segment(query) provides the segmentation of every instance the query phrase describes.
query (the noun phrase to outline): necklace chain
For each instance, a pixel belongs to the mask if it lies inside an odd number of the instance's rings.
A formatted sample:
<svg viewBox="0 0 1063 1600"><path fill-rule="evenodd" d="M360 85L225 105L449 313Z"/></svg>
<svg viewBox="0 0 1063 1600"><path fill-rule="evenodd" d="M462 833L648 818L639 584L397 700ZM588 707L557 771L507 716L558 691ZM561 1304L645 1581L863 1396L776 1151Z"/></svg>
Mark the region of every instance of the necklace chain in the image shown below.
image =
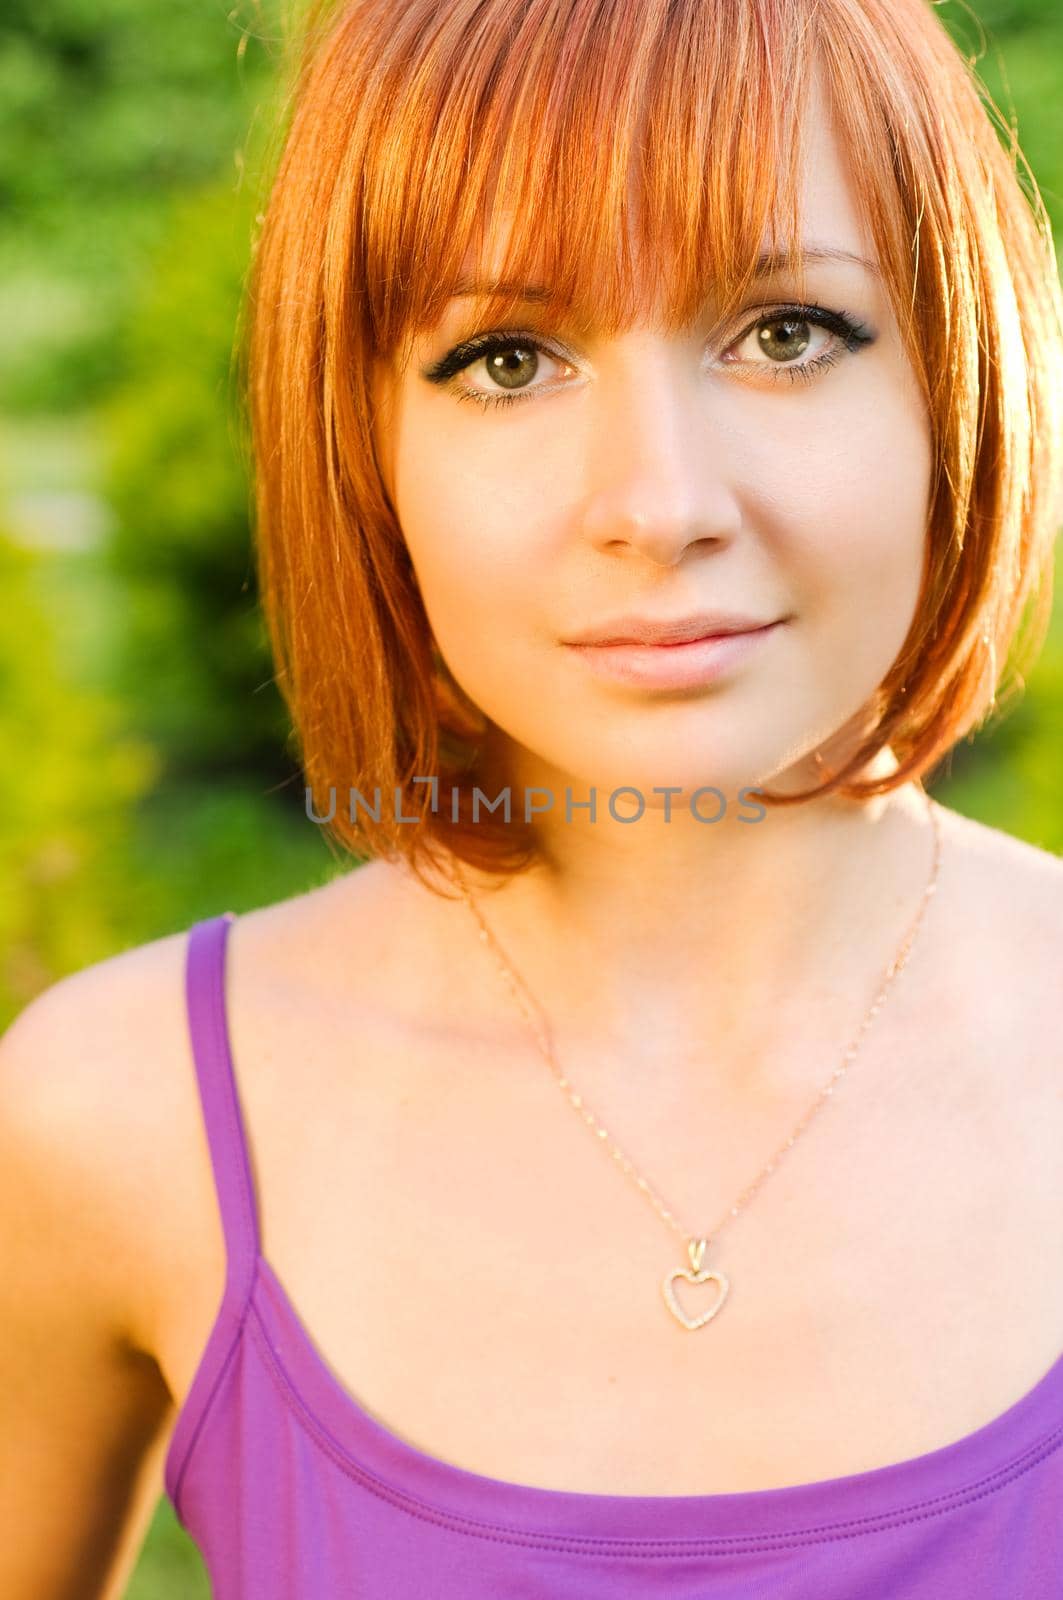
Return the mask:
<svg viewBox="0 0 1063 1600"><path fill-rule="evenodd" d="M671 1210L617 1144L559 1066L549 1036L535 1013L542 1014L526 985L509 964L458 867L456 873L462 896L478 923L480 941L491 946L498 960L498 969L526 1019L555 1078L571 1104L609 1150L609 1154L646 1197L664 1222L685 1241L694 1274L680 1268L668 1277L685 1276L691 1283L716 1279L726 1296L727 1284L721 1274L701 1271L701 1257L710 1242L727 1222L738 1215L833 1094L834 1087L856 1058L866 1033L883 1006L895 980L904 969L922 923L930 897L936 890L941 856L941 833L937 811L929 795L924 791L934 839L933 865L917 913L895 956L885 970L881 986L836 1069L798 1125L709 1234L693 1234L680 1224ZM688 1320L673 1299L665 1279L665 1297L678 1319L688 1328L702 1326L722 1304L723 1295L712 1310L699 1320Z"/></svg>

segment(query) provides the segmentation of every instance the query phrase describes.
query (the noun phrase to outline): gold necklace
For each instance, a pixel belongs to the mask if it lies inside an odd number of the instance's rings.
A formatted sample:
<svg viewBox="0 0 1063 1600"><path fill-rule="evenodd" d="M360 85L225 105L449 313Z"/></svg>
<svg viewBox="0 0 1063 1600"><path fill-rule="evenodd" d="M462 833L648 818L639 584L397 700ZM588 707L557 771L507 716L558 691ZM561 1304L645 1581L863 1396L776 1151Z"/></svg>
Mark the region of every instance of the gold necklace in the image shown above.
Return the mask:
<svg viewBox="0 0 1063 1600"><path fill-rule="evenodd" d="M941 856L940 822L930 796L923 790L933 831L934 849L932 869L916 915L909 930L885 972L881 987L844 1055L843 1060L800 1123L710 1235L689 1235L624 1153L617 1146L560 1069L547 1034L541 1029L523 997L531 993L509 965L457 866L455 871L463 897L479 924L481 941L491 945L499 959L499 969L521 1008L554 1075L573 1107L596 1132L598 1139L609 1142L611 1155L635 1182L665 1222L685 1240L689 1265L670 1269L660 1284L665 1304L682 1328L693 1331L705 1325L721 1310L731 1285L723 1272L701 1268L704 1255L719 1229L739 1213L764 1180L774 1172L777 1161L790 1149L833 1092L835 1082L847 1071L862 1044L863 1036L882 1007L896 977L904 969L930 899L936 888ZM716 1285L717 1297L708 1310L695 1317L688 1316L677 1300L674 1286L679 1278L694 1286L710 1283Z"/></svg>

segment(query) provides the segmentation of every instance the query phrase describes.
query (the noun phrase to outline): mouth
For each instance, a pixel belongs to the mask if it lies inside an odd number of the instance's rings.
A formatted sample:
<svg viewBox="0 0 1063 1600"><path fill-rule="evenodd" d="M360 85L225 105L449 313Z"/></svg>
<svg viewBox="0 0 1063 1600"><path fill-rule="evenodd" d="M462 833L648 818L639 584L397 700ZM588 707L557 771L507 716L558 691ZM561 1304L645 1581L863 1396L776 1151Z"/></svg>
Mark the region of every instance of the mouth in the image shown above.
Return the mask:
<svg viewBox="0 0 1063 1600"><path fill-rule="evenodd" d="M747 628L702 633L687 639L649 642L643 641L579 642L567 645L595 675L630 685L661 689L695 688L709 684L729 674L750 658L765 649L769 641L781 632L787 619Z"/></svg>
<svg viewBox="0 0 1063 1600"><path fill-rule="evenodd" d="M563 641L570 644L603 646L622 645L667 645L696 642L706 638L758 631L771 625L780 618L736 611L705 611L674 618L630 615L616 618L596 628L592 628Z"/></svg>

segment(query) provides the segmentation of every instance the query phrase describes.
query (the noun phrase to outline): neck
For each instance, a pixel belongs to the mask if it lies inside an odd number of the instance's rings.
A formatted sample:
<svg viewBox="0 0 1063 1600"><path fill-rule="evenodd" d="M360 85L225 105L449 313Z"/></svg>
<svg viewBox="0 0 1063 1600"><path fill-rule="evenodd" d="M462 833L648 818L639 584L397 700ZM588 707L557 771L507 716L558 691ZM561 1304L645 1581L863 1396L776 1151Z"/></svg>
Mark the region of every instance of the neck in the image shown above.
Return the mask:
<svg viewBox="0 0 1063 1600"><path fill-rule="evenodd" d="M730 798L725 816L712 826L646 811L637 822L565 820L562 782L560 816L543 820L541 862L497 888L467 868L462 873L503 952L545 1016L560 1060L597 1059L632 1074L667 1074L677 1086L711 1077L719 1087L781 1089L807 1080L799 1042L821 1062L831 1040L858 1023L913 922L929 878L934 844L925 794L913 783L864 803L833 796L792 807L771 808L760 822L738 820L757 813ZM520 1017L506 987L499 980L491 1005ZM465 907L470 944L477 934Z"/></svg>

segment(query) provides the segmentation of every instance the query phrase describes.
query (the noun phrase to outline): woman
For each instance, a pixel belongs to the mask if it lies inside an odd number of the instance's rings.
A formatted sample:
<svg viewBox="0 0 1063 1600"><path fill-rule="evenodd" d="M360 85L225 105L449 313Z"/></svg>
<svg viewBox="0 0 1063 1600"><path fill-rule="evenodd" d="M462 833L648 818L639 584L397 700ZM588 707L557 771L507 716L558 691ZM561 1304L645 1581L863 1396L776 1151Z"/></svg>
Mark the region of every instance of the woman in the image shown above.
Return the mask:
<svg viewBox="0 0 1063 1600"><path fill-rule="evenodd" d="M1058 486L1060 309L1051 248L959 56L922 0L351 0L313 28L254 269L250 358L263 596L308 778L307 811L364 865L311 892L233 919L225 913L57 983L9 1031L3 1075L5 1465L13 1469L0 1587L11 1600L120 1592L162 1481L223 1597L450 1596L914 1597L1048 1595L1063 1581L1063 1106L1060 1053L1063 874L1055 857L930 803L921 780L991 709L1024 618L1043 628Z"/></svg>

